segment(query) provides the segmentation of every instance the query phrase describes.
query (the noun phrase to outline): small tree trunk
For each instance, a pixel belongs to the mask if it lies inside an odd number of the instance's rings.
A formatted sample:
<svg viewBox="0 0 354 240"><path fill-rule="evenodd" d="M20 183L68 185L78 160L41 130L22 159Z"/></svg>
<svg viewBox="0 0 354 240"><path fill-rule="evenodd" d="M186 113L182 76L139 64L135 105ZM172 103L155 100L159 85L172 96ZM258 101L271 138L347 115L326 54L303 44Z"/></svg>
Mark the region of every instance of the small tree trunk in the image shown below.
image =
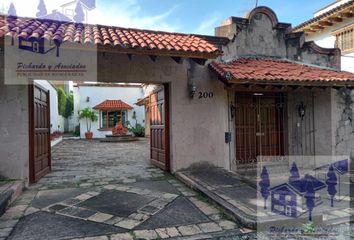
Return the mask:
<svg viewBox="0 0 354 240"><path fill-rule="evenodd" d="M334 205L334 196L331 196L331 207L335 206Z"/></svg>
<svg viewBox="0 0 354 240"><path fill-rule="evenodd" d="M309 221L312 221L312 210L309 210Z"/></svg>
<svg viewBox="0 0 354 240"><path fill-rule="evenodd" d="M267 209L266 204L266 199L264 197L264 209Z"/></svg>
<svg viewBox="0 0 354 240"><path fill-rule="evenodd" d="M88 133L89 131L88 119L86 117L86 124Z"/></svg>

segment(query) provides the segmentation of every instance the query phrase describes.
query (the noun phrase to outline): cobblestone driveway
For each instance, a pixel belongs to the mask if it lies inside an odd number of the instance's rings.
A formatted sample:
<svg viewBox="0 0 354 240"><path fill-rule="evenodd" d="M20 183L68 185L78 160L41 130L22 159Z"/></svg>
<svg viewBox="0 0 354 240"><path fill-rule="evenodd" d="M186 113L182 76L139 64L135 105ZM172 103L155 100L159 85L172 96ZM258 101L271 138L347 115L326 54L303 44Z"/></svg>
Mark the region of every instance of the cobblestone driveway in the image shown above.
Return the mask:
<svg viewBox="0 0 354 240"><path fill-rule="evenodd" d="M149 164L149 144L147 140L130 143L102 143L98 141L72 140L66 140L53 149L52 158L53 171L37 183L30 187L0 219L0 240L5 239L47 240L62 239L108 240L151 239L237 239L248 230L242 229L235 222L225 219L225 215L196 193L190 190L172 176L154 167Z"/></svg>
<svg viewBox="0 0 354 240"><path fill-rule="evenodd" d="M163 172L149 164L149 144L147 140L141 140L136 142L124 143L104 143L96 140L92 141L80 140L67 140L62 142L59 146L55 146L52 153L52 172L38 182L37 187L57 187L63 184L65 187L72 186L89 187L95 185L104 185L110 183L127 183L151 178L155 178L163 176Z"/></svg>

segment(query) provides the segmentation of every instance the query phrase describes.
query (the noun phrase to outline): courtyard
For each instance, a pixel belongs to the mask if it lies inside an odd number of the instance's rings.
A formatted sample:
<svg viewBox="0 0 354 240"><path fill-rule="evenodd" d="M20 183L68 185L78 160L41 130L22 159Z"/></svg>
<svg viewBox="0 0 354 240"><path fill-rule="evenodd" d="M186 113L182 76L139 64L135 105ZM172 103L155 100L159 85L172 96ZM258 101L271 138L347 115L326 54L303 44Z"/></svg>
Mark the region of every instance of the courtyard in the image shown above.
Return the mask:
<svg viewBox="0 0 354 240"><path fill-rule="evenodd" d="M53 148L52 155L52 171L37 183L30 186L22 195L0 219L0 239L6 238L9 234L8 239L31 239L35 240L48 239L162 239L170 238L186 239L227 239L243 235L249 230L241 228L239 224L231 220L221 211L197 193L191 190L168 173L150 165L149 161L149 141L144 139L133 143L103 143L95 140L91 141L79 140L65 140Z"/></svg>

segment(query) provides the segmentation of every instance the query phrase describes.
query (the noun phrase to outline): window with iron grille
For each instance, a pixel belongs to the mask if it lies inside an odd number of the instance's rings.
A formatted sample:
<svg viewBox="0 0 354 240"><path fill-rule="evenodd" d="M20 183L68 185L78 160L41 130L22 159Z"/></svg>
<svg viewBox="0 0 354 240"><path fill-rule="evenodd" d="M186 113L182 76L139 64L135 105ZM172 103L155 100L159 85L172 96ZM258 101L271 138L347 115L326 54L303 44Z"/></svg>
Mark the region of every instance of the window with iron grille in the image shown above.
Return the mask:
<svg viewBox="0 0 354 240"><path fill-rule="evenodd" d="M340 48L343 53L350 53L354 52L354 25L349 26L339 31L336 31L334 34L336 38L336 47Z"/></svg>

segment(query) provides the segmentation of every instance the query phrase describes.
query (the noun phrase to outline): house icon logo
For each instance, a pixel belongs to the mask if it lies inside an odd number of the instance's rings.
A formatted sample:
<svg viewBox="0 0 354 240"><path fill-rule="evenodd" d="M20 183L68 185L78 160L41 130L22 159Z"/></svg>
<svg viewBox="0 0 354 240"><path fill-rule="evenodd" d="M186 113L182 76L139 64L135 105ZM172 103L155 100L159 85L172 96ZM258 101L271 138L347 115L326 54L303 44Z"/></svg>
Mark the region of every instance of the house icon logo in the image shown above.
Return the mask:
<svg viewBox="0 0 354 240"><path fill-rule="evenodd" d="M45 54L52 50L56 49L56 56L59 57L59 52L60 42L55 42L51 40L49 41L42 37L43 38L29 38L19 37L19 49L34 52L32 53Z"/></svg>
<svg viewBox="0 0 354 240"><path fill-rule="evenodd" d="M275 214L293 218L297 218L308 212L309 216L309 221L312 221L312 214L314 209L325 202L331 207L334 208L334 200L343 198L341 191L341 177L349 172L349 159L344 159L321 167L321 169L325 171L325 179L320 179L308 173L303 177L301 179L296 163L293 163L290 171L290 175L287 182L271 187L270 180L267 167L263 167L262 171L260 175L261 180L259 181L260 193L264 201L264 209L267 209L267 200L270 196L270 211ZM313 169L318 170L319 168Z"/></svg>
<svg viewBox="0 0 354 240"><path fill-rule="evenodd" d="M83 24L88 21L88 13L96 8L96 0L72 0L60 6L62 9L61 11L57 10L53 10L49 15L46 8L45 0L39 0L38 9L36 16L39 21L44 25L48 26L61 26L71 24ZM61 40L53 39L55 40L50 40L46 39L43 35L45 31L32 33L31 28L28 31L28 36L19 36L19 40L18 45L19 49L35 53L42 54L47 54L56 48L56 56L59 57L59 49L61 44L62 44ZM16 23L17 16L15 7L12 2L8 11L8 16L7 21ZM14 45L14 41L12 41L12 45Z"/></svg>
<svg viewBox="0 0 354 240"><path fill-rule="evenodd" d="M306 175L304 178L297 180L293 181L289 181L289 183L284 183L274 187L270 190L271 194L271 211L278 214L291 217L297 217L301 215L306 212L310 209L321 204L322 203L320 195L315 193L318 191L326 187L325 183L321 181L310 175Z"/></svg>

